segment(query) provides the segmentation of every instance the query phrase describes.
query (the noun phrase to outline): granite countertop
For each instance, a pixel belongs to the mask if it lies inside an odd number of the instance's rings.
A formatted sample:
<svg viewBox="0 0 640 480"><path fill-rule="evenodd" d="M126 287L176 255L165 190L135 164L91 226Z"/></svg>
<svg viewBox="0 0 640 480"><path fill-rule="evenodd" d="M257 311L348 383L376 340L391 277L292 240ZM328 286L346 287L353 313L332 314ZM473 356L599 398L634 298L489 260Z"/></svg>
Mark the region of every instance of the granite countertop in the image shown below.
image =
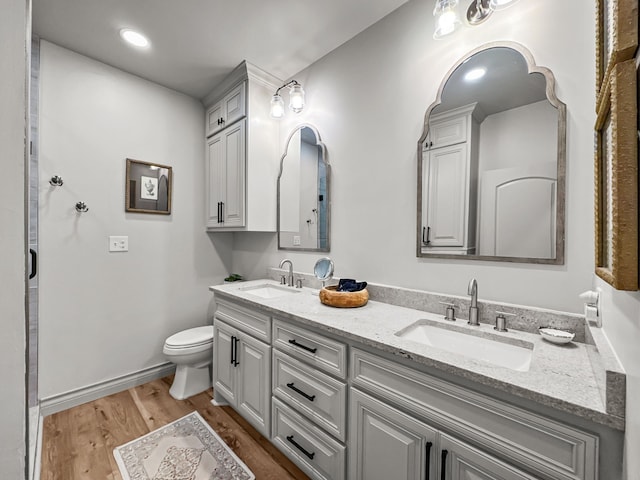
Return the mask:
<svg viewBox="0 0 640 480"><path fill-rule="evenodd" d="M399 337L395 334L417 321L426 319L431 323L440 323L446 328L451 328L452 323L442 319L441 315L370 300L365 306L351 309L334 308L320 303L316 290L309 288L296 289L289 287L294 293L274 298L260 298L246 289L265 284L278 285L276 281L263 279L209 287L220 299L228 298L250 306L255 306L280 318L319 329L407 359L442 372L519 396L545 406L569 413L618 430L624 430L624 417L608 413L602 385L593 366L593 359L599 356L596 345L577 342L561 345L551 344L537 334L516 330L496 333L491 325L482 324L478 327L468 326L466 321L455 321L455 330L467 330L479 336L501 336L505 342L514 344L528 342L534 346L529 371L517 371Z"/></svg>

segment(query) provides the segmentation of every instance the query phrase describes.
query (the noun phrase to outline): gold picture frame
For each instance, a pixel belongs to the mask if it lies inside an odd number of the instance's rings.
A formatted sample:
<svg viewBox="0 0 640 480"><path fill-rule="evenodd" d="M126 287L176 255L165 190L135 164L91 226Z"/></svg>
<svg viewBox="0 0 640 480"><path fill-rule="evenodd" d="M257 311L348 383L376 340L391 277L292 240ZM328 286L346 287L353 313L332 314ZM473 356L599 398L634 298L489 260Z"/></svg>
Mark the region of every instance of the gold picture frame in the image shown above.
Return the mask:
<svg viewBox="0 0 640 480"><path fill-rule="evenodd" d="M596 0L596 16L597 20L596 33L596 109L597 113L602 110L601 104L604 100L603 90L615 65L633 58L638 46L638 0Z"/></svg>
<svg viewBox="0 0 640 480"><path fill-rule="evenodd" d="M169 215L171 211L172 191L172 167L133 159L126 158L125 204L125 212L131 212Z"/></svg>
<svg viewBox="0 0 640 480"><path fill-rule="evenodd" d="M631 59L613 66L601 94L602 100L599 106L596 122L595 169L595 244L596 274L618 290L638 290L638 150L637 127L637 82L635 60Z"/></svg>

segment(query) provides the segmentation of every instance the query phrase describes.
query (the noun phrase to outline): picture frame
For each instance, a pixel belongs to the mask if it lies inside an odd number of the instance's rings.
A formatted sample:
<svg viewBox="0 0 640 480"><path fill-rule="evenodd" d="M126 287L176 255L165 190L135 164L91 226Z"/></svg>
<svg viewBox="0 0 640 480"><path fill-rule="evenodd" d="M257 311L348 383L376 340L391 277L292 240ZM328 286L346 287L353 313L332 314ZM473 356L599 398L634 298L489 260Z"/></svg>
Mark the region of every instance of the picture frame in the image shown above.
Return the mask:
<svg viewBox="0 0 640 480"><path fill-rule="evenodd" d="M638 0L596 0L596 111L598 112L602 109L601 104L604 100L603 90L615 65L633 58L638 46Z"/></svg>
<svg viewBox="0 0 640 480"><path fill-rule="evenodd" d="M596 274L618 290L638 290L638 166L637 109L637 78L635 59L613 65L607 83L601 93L602 98L595 125L595 258Z"/></svg>
<svg viewBox="0 0 640 480"><path fill-rule="evenodd" d="M129 212L170 215L171 211L172 191L172 167L164 165L127 158L126 163L125 198L125 211Z"/></svg>

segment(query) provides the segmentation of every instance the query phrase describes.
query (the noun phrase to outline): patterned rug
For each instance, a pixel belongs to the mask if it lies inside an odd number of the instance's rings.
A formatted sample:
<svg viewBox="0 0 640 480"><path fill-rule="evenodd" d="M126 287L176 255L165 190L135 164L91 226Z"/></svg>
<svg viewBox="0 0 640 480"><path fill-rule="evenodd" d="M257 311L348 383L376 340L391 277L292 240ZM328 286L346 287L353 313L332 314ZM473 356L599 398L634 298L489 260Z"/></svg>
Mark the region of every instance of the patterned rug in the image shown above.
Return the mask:
<svg viewBox="0 0 640 480"><path fill-rule="evenodd" d="M114 449L114 456L124 480L254 480L254 475L202 418L198 412L193 412L167 425Z"/></svg>

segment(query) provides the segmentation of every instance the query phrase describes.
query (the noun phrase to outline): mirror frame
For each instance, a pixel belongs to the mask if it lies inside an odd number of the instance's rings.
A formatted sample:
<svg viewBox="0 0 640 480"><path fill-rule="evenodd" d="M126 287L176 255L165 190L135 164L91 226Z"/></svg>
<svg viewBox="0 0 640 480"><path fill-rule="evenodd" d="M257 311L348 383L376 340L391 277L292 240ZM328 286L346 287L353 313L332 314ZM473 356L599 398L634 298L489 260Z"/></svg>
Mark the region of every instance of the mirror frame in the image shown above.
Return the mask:
<svg viewBox="0 0 640 480"><path fill-rule="evenodd" d="M464 260L473 260L560 265L564 264L565 232L566 154L566 105L557 98L555 91L555 78L550 69L536 65L534 58L527 48L516 42L503 41L488 43L476 48L465 55L456 62L447 73L441 83L434 102L430 105L425 114L422 134L418 141L417 184L416 250L416 257ZM455 70L472 56L483 51L500 47L514 49L524 57L528 67L528 73L541 73L546 79L546 99L558 110L557 161L557 190L556 213L556 256L552 258L536 258L478 255L465 255L422 252L422 244L423 186L423 162L422 146L429 132L429 120L432 110L442 103L442 94L447 82Z"/></svg>
<svg viewBox="0 0 640 480"><path fill-rule="evenodd" d="M638 246L638 150L636 132L631 126L637 124L636 87L636 67L635 60L631 59L613 66L607 82L601 91L604 100L600 104L595 126L596 135L595 162L595 272L598 276L618 290L634 291L639 289ZM605 128L606 120L610 118L611 144L607 150L605 138L607 134ZM607 206L610 210L612 231L608 231L606 218ZM608 244L611 251L611 264L609 264L605 249ZM607 164L610 168L610 184L607 186Z"/></svg>
<svg viewBox="0 0 640 480"><path fill-rule="evenodd" d="M331 167L327 158L327 151L325 145L322 141L318 130L312 125L305 123L300 124L293 128L286 141L284 152L280 160L280 165L277 180L277 236L278 250L305 252L329 252L331 240ZM296 132L304 128L309 128L314 132L316 139L316 146L321 147L323 161L326 172L326 188L327 228L327 241L326 248L304 248L284 247L281 245L280 216L280 182L283 171L284 161L288 153L290 143Z"/></svg>

